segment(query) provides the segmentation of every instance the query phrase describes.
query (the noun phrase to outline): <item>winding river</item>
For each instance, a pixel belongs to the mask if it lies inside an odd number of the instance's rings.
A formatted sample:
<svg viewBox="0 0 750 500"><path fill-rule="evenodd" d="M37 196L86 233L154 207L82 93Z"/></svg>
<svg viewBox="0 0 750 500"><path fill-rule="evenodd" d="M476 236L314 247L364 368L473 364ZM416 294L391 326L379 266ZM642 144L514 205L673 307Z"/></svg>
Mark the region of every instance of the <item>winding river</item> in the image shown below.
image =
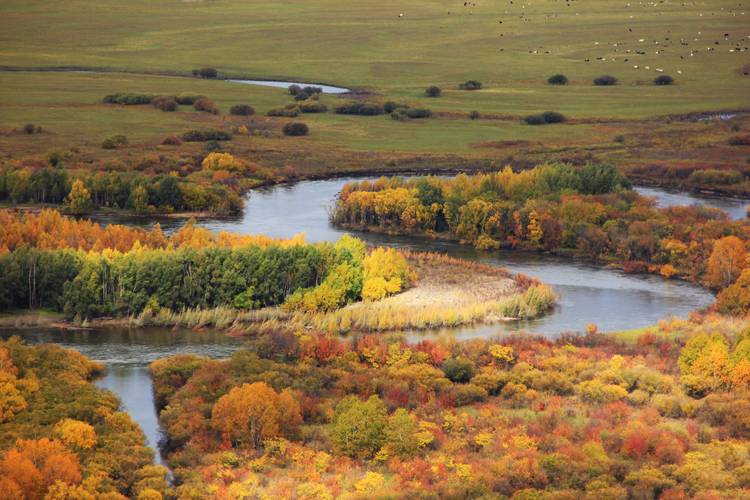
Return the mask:
<svg viewBox="0 0 750 500"><path fill-rule="evenodd" d="M370 244L444 252L457 257L480 261L537 277L555 288L560 297L559 304L546 316L534 320L465 327L452 330L408 333L410 338L448 334L461 338L482 337L525 331L552 336L565 332L580 331L589 323L595 323L603 331L613 331L647 326L669 316L683 316L712 302L713 296L704 289L682 281L667 280L651 275L626 275L620 271L555 257L511 252L482 252L455 243L424 238L386 236L372 233L356 233ZM107 364L108 372L97 384L118 393L125 409L130 412L146 433L150 445L156 449L160 438L160 430L153 401L151 381L146 368L150 361L173 354L191 352L213 357L224 357L240 347L243 341L215 332L196 332L167 329L110 329L84 332L65 332L45 330L23 330L0 333L3 337L15 333L30 342L57 342ZM327 210L343 184L352 179L334 179L268 187L253 191L248 197L244 214L235 218L199 221L199 225L209 229L287 237L304 232L309 242L336 241L344 232L328 225ZM651 189L638 188L643 194L656 197L660 206L697 203L729 209L726 200L717 200ZM153 225L153 220L107 217L99 221L146 225ZM166 232L177 230L185 221L177 219L159 219ZM739 208L732 216L739 217Z"/></svg>

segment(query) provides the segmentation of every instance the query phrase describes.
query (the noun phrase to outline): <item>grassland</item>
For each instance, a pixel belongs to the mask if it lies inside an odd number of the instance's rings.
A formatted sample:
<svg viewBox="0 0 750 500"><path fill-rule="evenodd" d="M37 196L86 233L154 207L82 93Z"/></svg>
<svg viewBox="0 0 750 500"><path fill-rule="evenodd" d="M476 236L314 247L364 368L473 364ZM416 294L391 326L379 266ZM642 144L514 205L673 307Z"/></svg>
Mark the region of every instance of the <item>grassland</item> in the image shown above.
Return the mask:
<svg viewBox="0 0 750 500"><path fill-rule="evenodd" d="M233 153L271 167L291 165L302 175L331 175L361 171L494 168L510 163L521 166L551 160L612 162L648 181L666 178L661 173L648 179L651 164L678 170L700 168L747 169L748 147L727 147L728 137L750 130L747 113L728 121L695 122L660 118L666 115L738 109L747 106L750 91L747 22L750 16L732 2L638 4L612 0L578 2L544 1L463 6L462 2L350 2L331 0L297 3L228 0L208 1L55 2L44 0L32 3L10 1L0 4L0 68L36 70L0 72L0 153L13 160L45 155L52 150L71 150L66 167L95 164L114 159L136 164L143 155L194 157L202 152L201 145L158 146L163 138L194 128L228 127L249 122L224 115L233 103L250 103L260 116L249 120L251 127L270 131L262 137L237 137L226 148ZM433 119L398 122L386 117L360 117L326 113L299 117L311 127L310 137L289 139L280 134L285 120L262 117L267 110L291 102L284 90L189 78L192 69L203 66L218 67L221 77L275 78L329 83L367 90L375 101L394 100L434 110ZM216 101L223 114L216 116L183 109L166 114L148 106L106 106L101 98L111 92L202 93ZM562 111L569 119L565 124L532 127L521 123L522 116L546 110ZM113 152L100 149L101 140L114 134L128 135L130 146ZM620 85L593 87L591 79L604 73L619 77ZM675 86L652 86L657 68L676 78ZM470 78L484 82L481 91L460 91L457 84ZM571 83L565 87L545 84L553 73L566 73ZM18 132L26 122L43 126L45 134L29 136ZM444 95L436 99L424 97L425 85L441 85ZM105 73L38 71L64 67L87 68ZM326 95L322 100L332 108L340 98ZM469 120L469 111L478 111L481 119Z"/></svg>
<svg viewBox="0 0 750 500"><path fill-rule="evenodd" d="M686 104L699 109L732 108L747 102L747 82L737 70L749 62L745 52L729 52L736 44L747 45L747 14L733 1L651 4L612 0L569 2L556 1L484 3L465 7L460 3L446 0L422 2L319 0L312 2L272 2L267 0L173 1L53 1L32 2L6 1L0 7L3 23L0 65L27 67L72 66L186 74L194 67L214 66L227 75L272 78L290 78L368 88L401 98L418 98L426 85L437 84L454 90L459 82L475 77L486 85L479 93L449 91L442 105L448 108L525 113L543 107L602 116L642 116L685 111ZM671 89L630 86L636 82L650 82L658 67L675 76L681 70L680 85ZM604 73L617 75L624 84L617 88L590 89L590 79ZM543 83L550 73L567 73L573 84L567 89L550 88Z"/></svg>

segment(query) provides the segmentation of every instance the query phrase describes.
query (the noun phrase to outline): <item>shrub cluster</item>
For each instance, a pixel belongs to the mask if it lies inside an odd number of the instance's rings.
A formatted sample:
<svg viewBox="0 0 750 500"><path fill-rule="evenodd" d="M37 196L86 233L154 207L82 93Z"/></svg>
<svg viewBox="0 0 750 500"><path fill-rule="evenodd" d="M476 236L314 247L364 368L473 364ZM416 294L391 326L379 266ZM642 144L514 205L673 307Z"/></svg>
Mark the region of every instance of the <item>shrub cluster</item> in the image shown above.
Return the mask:
<svg viewBox="0 0 750 500"><path fill-rule="evenodd" d="M288 87L289 94L296 97L303 96L300 100L304 100L311 96L321 94L322 92L322 88L314 86L302 86L295 84Z"/></svg>
<svg viewBox="0 0 750 500"><path fill-rule="evenodd" d="M744 177L742 173L735 170L704 169L693 171L688 178L688 182L699 186L710 185L727 185L736 184L744 181Z"/></svg>
<svg viewBox="0 0 750 500"><path fill-rule="evenodd" d="M267 116L278 117L295 117L299 115L300 111L300 107L295 104L289 104L282 108L274 108L270 110L266 113Z"/></svg>
<svg viewBox="0 0 750 500"><path fill-rule="evenodd" d="M193 69L192 72L193 76L204 78L215 78L218 76L218 72L216 68L204 67L206 68Z"/></svg>
<svg viewBox="0 0 750 500"><path fill-rule="evenodd" d="M372 116L382 114L385 112L383 107L377 104L359 101L352 101L336 107L334 111L338 114L346 114Z"/></svg>
<svg viewBox="0 0 750 500"><path fill-rule="evenodd" d="M249 116L255 114L255 110L252 106L245 104L237 104L230 107L230 114L240 116Z"/></svg>
<svg viewBox="0 0 750 500"><path fill-rule="evenodd" d="M550 76L547 81L548 84L555 85L567 85L568 83L568 79L565 75L561 74L557 74Z"/></svg>
<svg viewBox="0 0 750 500"><path fill-rule="evenodd" d="M175 112L178 108L178 103L173 97L169 96L157 96L152 100L151 104L156 108L162 111L169 112Z"/></svg>
<svg viewBox="0 0 750 500"><path fill-rule="evenodd" d="M42 132L42 128L41 126L37 126L31 123L26 123L23 128L23 132L29 135Z"/></svg>
<svg viewBox="0 0 750 500"><path fill-rule="evenodd" d="M594 85L599 86L609 86L616 85L618 80L614 77L609 75L603 75L598 77L593 80Z"/></svg>
<svg viewBox="0 0 750 500"><path fill-rule="evenodd" d="M303 113L324 113L328 109L326 105L316 100L310 100L301 102L298 106L299 110Z"/></svg>
<svg viewBox="0 0 750 500"><path fill-rule="evenodd" d="M103 141L101 147L104 149L115 149L127 145L128 141L126 136L118 134L119 135L114 135L107 138Z"/></svg>
<svg viewBox="0 0 750 500"><path fill-rule="evenodd" d="M426 87L425 94L428 97L436 98L441 96L442 90L437 86L433 86Z"/></svg>
<svg viewBox="0 0 750 500"><path fill-rule="evenodd" d="M107 94L103 99L103 103L108 104L133 105L142 105L151 103L155 96L151 94L121 93Z"/></svg>
<svg viewBox="0 0 750 500"><path fill-rule="evenodd" d="M462 83L459 85L459 89L464 90L477 90L481 89L482 85L480 81L474 80L467 80L466 82Z"/></svg>
<svg viewBox="0 0 750 500"><path fill-rule="evenodd" d="M204 95L183 93L178 95L174 98L178 104L183 105L193 105L196 101L205 97Z"/></svg>
<svg viewBox="0 0 750 500"><path fill-rule="evenodd" d="M728 144L734 146L750 146L750 134L746 135L732 137L728 140Z"/></svg>
<svg viewBox="0 0 750 500"><path fill-rule="evenodd" d="M175 136L167 136L162 140L161 144L164 145L178 146L182 144L182 140L179 137Z"/></svg>
<svg viewBox="0 0 750 500"><path fill-rule="evenodd" d="M214 101L206 97L202 97L195 101L193 105L194 109L198 111L207 112L213 114L218 114L219 111Z"/></svg>
<svg viewBox="0 0 750 500"><path fill-rule="evenodd" d="M220 130L191 130L183 134L182 139L187 142L221 141L226 141L231 140L232 137L230 133Z"/></svg>
<svg viewBox="0 0 750 500"><path fill-rule="evenodd" d="M566 117L560 113L551 111L547 111L540 114L530 115L523 119L529 125L539 125L548 124L561 123L566 121Z"/></svg>
<svg viewBox="0 0 750 500"><path fill-rule="evenodd" d="M283 130L284 135L289 136L303 136L308 135L309 131L309 127L305 123L299 122L291 122L284 125Z"/></svg>
<svg viewBox="0 0 750 500"><path fill-rule="evenodd" d="M656 77L652 82L656 85L671 85L674 83L674 79L671 76L667 75L661 75Z"/></svg>

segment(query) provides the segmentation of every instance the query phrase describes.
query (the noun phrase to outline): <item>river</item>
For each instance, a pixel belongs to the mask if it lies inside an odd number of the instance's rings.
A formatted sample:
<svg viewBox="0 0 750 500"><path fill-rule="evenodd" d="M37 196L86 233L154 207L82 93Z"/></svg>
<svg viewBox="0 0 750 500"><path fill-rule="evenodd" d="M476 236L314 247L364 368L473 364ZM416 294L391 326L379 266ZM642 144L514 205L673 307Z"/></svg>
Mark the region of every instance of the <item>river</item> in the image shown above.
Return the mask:
<svg viewBox="0 0 750 500"><path fill-rule="evenodd" d="M654 275L628 275L616 270L550 256L513 252L482 252L456 243L424 238L398 237L369 233L355 233L369 243L403 248L444 252L457 257L476 260L534 276L553 286L560 296L559 304L548 315L528 321L466 327L436 332L409 333L409 338L422 338L427 335L450 334L460 338L483 337L525 331L553 336L563 332L580 331L592 322L605 332L648 326L670 316L683 316L712 302L713 296L704 289L682 281L666 280ZM168 355L191 352L213 357L223 357L240 347L243 342L216 332L195 332L166 329L112 329L92 332L66 332L39 330L21 330L14 332L30 342L56 342L78 350L93 359L107 363L108 372L97 384L117 393L123 401L123 406L142 427L151 446L156 447L161 436L153 400L151 380L146 367L149 362ZM244 214L235 218L199 221L199 225L215 231L222 230L244 233L261 233L278 237L287 237L303 232L309 242L334 241L345 232L328 225L327 210L343 184L352 179L335 179L274 186L255 190L248 197ZM659 205L700 203L716 207L715 200L642 188L642 193L656 197ZM99 221L151 225L153 221L108 216ZM169 233L185 223L179 219L160 219L163 229ZM727 207L722 199L720 208Z"/></svg>

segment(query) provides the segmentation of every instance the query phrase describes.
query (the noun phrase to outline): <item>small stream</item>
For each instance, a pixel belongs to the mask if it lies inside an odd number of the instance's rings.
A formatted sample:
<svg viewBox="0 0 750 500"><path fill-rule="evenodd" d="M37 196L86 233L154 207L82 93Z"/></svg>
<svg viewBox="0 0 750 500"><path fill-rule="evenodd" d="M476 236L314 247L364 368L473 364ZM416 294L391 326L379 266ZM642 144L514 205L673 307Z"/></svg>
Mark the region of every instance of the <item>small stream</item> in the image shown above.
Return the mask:
<svg viewBox="0 0 750 500"><path fill-rule="evenodd" d="M295 85L302 87L308 86L320 88L323 93L332 94L341 94L350 92L351 89L329 85L321 84L286 81L264 80L231 79L230 78L229 82L241 84L279 88L288 89L290 86Z"/></svg>

